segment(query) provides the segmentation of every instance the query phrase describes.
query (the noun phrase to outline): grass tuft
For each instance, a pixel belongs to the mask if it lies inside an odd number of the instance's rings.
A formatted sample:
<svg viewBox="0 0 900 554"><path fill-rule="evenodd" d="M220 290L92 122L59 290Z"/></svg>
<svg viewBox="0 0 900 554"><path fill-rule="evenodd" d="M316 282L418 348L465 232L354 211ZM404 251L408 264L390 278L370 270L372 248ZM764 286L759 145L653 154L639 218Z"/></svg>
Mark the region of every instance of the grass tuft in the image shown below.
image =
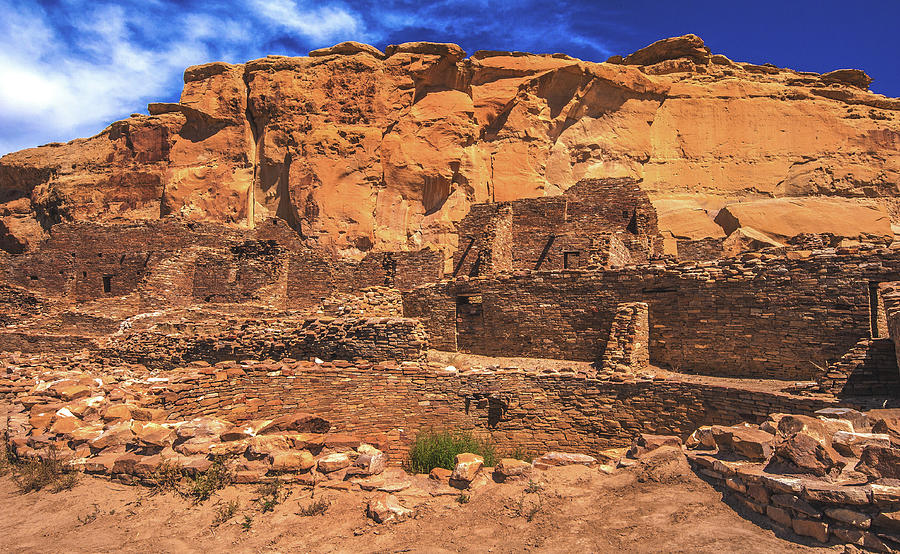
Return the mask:
<svg viewBox="0 0 900 554"><path fill-rule="evenodd" d="M78 473L66 467L64 463L60 461L54 448L50 447L46 456L38 460L22 461L10 460L7 455L3 456L7 465L6 471L11 471L13 479L22 493L41 490L47 487L55 493L73 488L79 477Z"/></svg>
<svg viewBox="0 0 900 554"><path fill-rule="evenodd" d="M327 511L331 504L325 499L320 499L318 500L313 500L305 506L301 505L297 515L307 517L319 515L323 515Z"/></svg>
<svg viewBox="0 0 900 554"><path fill-rule="evenodd" d="M200 503L210 498L213 493L225 487L231 480L230 475L222 460L217 460L205 471L197 474L190 479L187 485L187 491L183 494L191 499L196 503Z"/></svg>
<svg viewBox="0 0 900 554"><path fill-rule="evenodd" d="M220 505L215 511L216 515L212 525L217 526L228 521L236 514L239 509L239 502L236 500L232 500Z"/></svg>
<svg viewBox="0 0 900 554"><path fill-rule="evenodd" d="M491 467L495 465L498 459L493 444L466 431L437 431L429 430L418 434L410 450L405 465L408 472L415 473L429 473L433 468L455 469L455 455L463 453L473 453L483 457L485 465Z"/></svg>

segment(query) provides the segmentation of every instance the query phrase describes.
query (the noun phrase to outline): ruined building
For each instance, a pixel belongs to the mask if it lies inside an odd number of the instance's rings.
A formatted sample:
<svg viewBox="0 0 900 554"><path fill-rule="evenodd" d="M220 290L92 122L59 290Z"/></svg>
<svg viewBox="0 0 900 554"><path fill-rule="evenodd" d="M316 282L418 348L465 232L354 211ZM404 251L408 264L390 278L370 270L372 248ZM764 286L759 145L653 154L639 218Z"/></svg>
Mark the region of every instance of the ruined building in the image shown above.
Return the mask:
<svg viewBox="0 0 900 554"><path fill-rule="evenodd" d="M114 124L95 137L13 153L0 158L0 350L4 351L0 398L22 408L10 426L18 452L36 456L51 442L98 473L129 474L115 445L151 458L170 447L189 464L204 456L183 446L185 439L94 444L117 423L101 422L89 439L72 438L71 429L98 425L72 406L67 415L32 410L42 393L69 403L94 394L110 403L109 383L138 383L127 404L161 426L207 417L252 427L302 408L328 420L322 431L365 434L397 462L418 430L442 424L489 434L499 445L583 452L625 445L641 432L687 436L699 426L765 422L772 412L812 414L821 409L894 407L900 394L898 294L900 250L892 245L900 177L900 101L870 93L865 73L848 70L823 75L730 61L689 36L659 42L627 57L594 64L559 55L479 52L468 58L456 45L409 43L384 52L351 42L301 58L273 56L239 65L216 63L187 69L182 100ZM255 457L239 469L249 482L279 470ZM510 358L554 359L552 368L516 367ZM494 362L474 361L467 354L495 357Z"/></svg>

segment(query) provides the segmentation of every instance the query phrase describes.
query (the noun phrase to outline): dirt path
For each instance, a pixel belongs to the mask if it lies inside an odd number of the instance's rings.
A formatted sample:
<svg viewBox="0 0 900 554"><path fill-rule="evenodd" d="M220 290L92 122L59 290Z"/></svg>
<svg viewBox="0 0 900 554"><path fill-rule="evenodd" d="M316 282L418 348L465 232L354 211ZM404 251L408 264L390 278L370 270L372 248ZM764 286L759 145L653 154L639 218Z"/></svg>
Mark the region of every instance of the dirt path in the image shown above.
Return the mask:
<svg viewBox="0 0 900 554"><path fill-rule="evenodd" d="M9 477L0 478L0 550L11 552L254 552L595 552L764 552L843 551L843 547L817 548L792 534L761 527L739 515L721 500L721 494L689 472L658 482L639 480L639 475L624 469L609 475L582 467L567 467L539 473L540 492L526 492L527 483L488 485L471 493L469 502L461 505L454 496L433 497L414 487L396 494L402 503L417 510L417 518L393 525L376 525L365 518L366 499L373 493L316 489L316 498L325 498L332 504L324 515L304 517L296 513L310 502L310 490L294 485L288 500L263 514L253 502L255 487L232 485L198 507L172 494L149 495L147 489L130 487L98 478L83 477L72 491L19 494ZM225 524L211 525L217 512L227 501L237 499L242 508ZM245 530L245 515L253 520Z"/></svg>

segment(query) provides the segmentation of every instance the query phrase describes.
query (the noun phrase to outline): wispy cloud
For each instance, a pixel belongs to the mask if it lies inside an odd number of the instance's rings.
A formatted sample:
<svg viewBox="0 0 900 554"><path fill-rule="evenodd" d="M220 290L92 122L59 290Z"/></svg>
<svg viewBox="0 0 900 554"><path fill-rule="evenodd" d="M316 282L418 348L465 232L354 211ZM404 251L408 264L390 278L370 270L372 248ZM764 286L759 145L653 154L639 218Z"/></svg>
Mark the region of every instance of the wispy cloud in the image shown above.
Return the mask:
<svg viewBox="0 0 900 554"><path fill-rule="evenodd" d="M363 31L363 27L358 17L343 6L337 5L311 7L293 0L250 0L250 6L255 9L257 14L266 19L272 24L278 27L293 31L317 41L327 40L342 36L359 36Z"/></svg>
<svg viewBox="0 0 900 554"><path fill-rule="evenodd" d="M98 0L0 0L0 139L0 154L34 145L94 134L112 121L144 109L149 101L178 99L182 72L186 66L216 60L240 62L270 54L305 55L308 50L347 40L358 40L384 47L387 43L420 40L457 42L467 49L528 49L538 51L566 51L597 59L606 56L608 48L598 36L587 36L574 30L568 18L535 1L514 3L484 0L442 0L430 3L408 0L347 0L228 0L220 3L197 0L121 0L117 2Z"/></svg>

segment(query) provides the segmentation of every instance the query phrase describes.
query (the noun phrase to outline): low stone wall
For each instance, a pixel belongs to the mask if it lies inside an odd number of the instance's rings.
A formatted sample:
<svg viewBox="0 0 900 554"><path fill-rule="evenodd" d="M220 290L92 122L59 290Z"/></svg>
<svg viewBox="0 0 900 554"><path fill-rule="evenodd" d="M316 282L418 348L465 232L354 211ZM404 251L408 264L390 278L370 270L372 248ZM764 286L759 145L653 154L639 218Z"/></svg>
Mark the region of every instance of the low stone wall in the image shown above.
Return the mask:
<svg viewBox="0 0 900 554"><path fill-rule="evenodd" d="M608 447L628 445L640 432L685 436L702 424L731 424L745 420L761 421L772 412L810 413L833 404L830 400L722 386L616 375L593 378L566 372L554 374L476 370L466 374L452 373L430 364L315 363L225 363L210 367L195 367L171 373L168 384L156 387L160 406L169 411L172 420L212 415L235 421L262 419L297 410L315 413L332 422L335 431L380 436L379 442L395 461L403 458L417 431L429 428L471 429L490 434L500 450L523 448L532 452L559 450L589 454Z"/></svg>
<svg viewBox="0 0 900 554"><path fill-rule="evenodd" d="M417 320L402 318L329 318L307 319L278 318L269 320L239 320L223 323L219 332L194 335L190 328L168 332L141 331L111 340L104 352L106 356L159 368L171 368L194 361L215 362L253 358L287 359L306 359L317 357L327 360L350 360L360 358L375 360L417 360L423 357L428 345L427 334Z"/></svg>
<svg viewBox="0 0 900 554"><path fill-rule="evenodd" d="M758 464L722 461L713 456L700 453L689 453L689 460L697 471L736 499L743 507L767 517L779 526L792 530L799 535L810 537L822 543L833 542L854 544L876 552L894 552L896 545L900 544L900 518L897 511L900 506L900 487L876 484L854 485L840 485L802 476L786 476L769 474L759 469Z"/></svg>

